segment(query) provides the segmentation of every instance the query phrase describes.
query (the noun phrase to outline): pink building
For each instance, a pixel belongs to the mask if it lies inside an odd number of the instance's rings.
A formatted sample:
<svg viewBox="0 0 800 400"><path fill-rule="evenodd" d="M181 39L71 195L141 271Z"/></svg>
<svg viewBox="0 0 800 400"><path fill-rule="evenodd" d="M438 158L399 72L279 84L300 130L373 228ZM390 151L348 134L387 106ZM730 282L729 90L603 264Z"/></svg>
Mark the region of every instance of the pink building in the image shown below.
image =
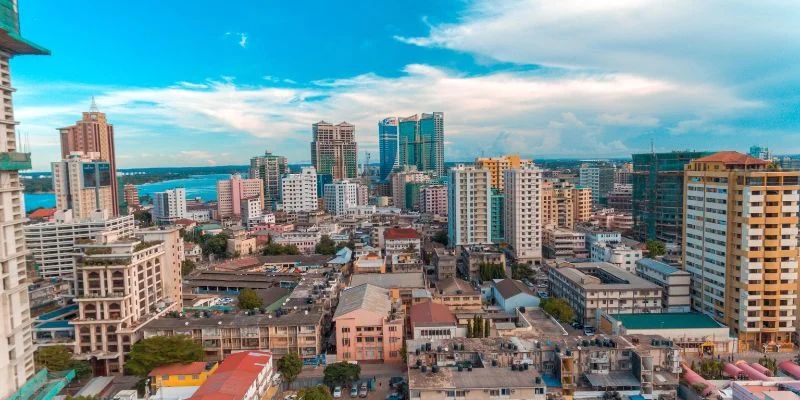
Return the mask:
<svg viewBox="0 0 800 400"><path fill-rule="evenodd" d="M430 185L430 186L421 187L419 199L420 212L429 214L444 216L448 216L448 194L446 185Z"/></svg>
<svg viewBox="0 0 800 400"><path fill-rule="evenodd" d="M217 191L218 197L217 210L218 218L236 217L240 216L241 204L242 200L254 197L258 198L263 209L264 201L263 181L260 179L244 179L238 174L233 174L229 180L221 180L217 181Z"/></svg>
<svg viewBox="0 0 800 400"><path fill-rule="evenodd" d="M401 351L403 339L404 326L400 303L393 305L389 297L389 290L369 284L363 284L358 286L345 289L340 294L340 300L333 319L336 329L337 351L337 361L390 362L401 362Z"/></svg>

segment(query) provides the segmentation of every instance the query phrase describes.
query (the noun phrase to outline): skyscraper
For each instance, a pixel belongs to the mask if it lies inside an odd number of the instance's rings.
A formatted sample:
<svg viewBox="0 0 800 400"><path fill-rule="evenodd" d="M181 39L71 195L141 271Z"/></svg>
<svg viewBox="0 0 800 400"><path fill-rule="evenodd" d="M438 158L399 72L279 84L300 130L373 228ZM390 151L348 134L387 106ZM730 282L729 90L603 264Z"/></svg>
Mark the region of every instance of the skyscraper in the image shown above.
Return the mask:
<svg viewBox="0 0 800 400"><path fill-rule="evenodd" d="M153 206L152 213L154 221L159 224L171 223L178 219L186 218L187 214L186 196L186 192L184 188L176 188L167 190L163 192L154 193L153 198Z"/></svg>
<svg viewBox="0 0 800 400"><path fill-rule="evenodd" d="M279 200L280 196L280 180L281 176L289 172L287 158L283 156L275 155L268 151L262 156L251 157L249 178L261 179L263 183L264 198L263 199L263 208L271 210Z"/></svg>
<svg viewBox="0 0 800 400"><path fill-rule="evenodd" d="M448 177L448 242L450 247L477 244L491 244L491 216L490 209L492 192L491 187L490 174L488 170L467 166L458 166L449 170Z"/></svg>
<svg viewBox="0 0 800 400"><path fill-rule="evenodd" d="M24 200L18 171L31 168L30 153L20 152L16 136L12 96L15 90L11 85L9 61L14 55L46 55L50 52L23 38L20 34L18 10L15 0L0 1L0 88L3 106L2 118L4 122L0 135L0 213L3 217L3 227L0 231L0 241L3 245L0 251L0 267L3 277L0 287L0 360L0 398L7 398L35 373L34 365L28 287L25 265L26 248L23 233L23 224L25 220Z"/></svg>
<svg viewBox="0 0 800 400"><path fill-rule="evenodd" d="M53 187L56 200L56 208L60 210L72 209L74 216L79 219L89 218L94 212L106 210L111 213L117 202L112 193L112 179L110 164L106 161L100 161L98 153L86 153L72 152L67 159L51 163L52 171Z"/></svg>
<svg viewBox="0 0 800 400"><path fill-rule="evenodd" d="M415 165L419 171L432 171L436 176L440 177L444 175L444 150L443 146L444 128L444 114L440 112L432 112L398 119L398 166Z"/></svg>
<svg viewBox="0 0 800 400"><path fill-rule="evenodd" d="M525 166L532 165L533 161L528 159L523 159L518 155L505 155L505 156L485 158L483 157L476 159L475 163L477 167L489 169L491 175L492 187L501 191L504 191L504 174L506 170L525 167Z"/></svg>
<svg viewBox="0 0 800 400"><path fill-rule="evenodd" d="M542 223L540 210L541 188L542 180L541 176L542 170L535 166L529 165L522 168L509 169L505 171L504 184L505 205L504 210L504 232L505 240L514 252L515 256L518 260L531 261L540 260L542 256Z"/></svg>
<svg viewBox="0 0 800 400"><path fill-rule="evenodd" d="M385 182L393 170L399 166L398 117L389 117L379 122L378 127L379 132L380 180Z"/></svg>
<svg viewBox="0 0 800 400"><path fill-rule="evenodd" d="M355 126L345 122L335 125L324 121L312 124L313 138L311 145L311 161L318 174L331 174L335 180L357 178L357 145L355 141Z"/></svg>
<svg viewBox="0 0 800 400"><path fill-rule="evenodd" d="M728 325L738 337L740 351L779 351L778 347L792 349L797 328L798 262L797 230L800 193L800 171L774 171L771 162L727 150L694 160L686 167L684 179L684 194L683 257L685 268L692 276L691 294L693 307Z"/></svg>
<svg viewBox="0 0 800 400"><path fill-rule="evenodd" d="M99 112L93 98L89 112L83 112L81 120L74 125L59 129L60 135L62 159L68 159L71 152L94 153L99 153L98 160L107 161L110 167L111 178L111 193L113 201L111 212L113 216L119 215L119 198L118 182L116 176L116 167L113 124L108 124L105 113Z"/></svg>
<svg viewBox="0 0 800 400"><path fill-rule="evenodd" d="M579 171L580 185L586 187L591 188L592 192L592 202L594 206L603 205L607 205L608 201L608 193L613 190L613 186L615 181L615 170L613 166L604 162L592 161L582 165Z"/></svg>

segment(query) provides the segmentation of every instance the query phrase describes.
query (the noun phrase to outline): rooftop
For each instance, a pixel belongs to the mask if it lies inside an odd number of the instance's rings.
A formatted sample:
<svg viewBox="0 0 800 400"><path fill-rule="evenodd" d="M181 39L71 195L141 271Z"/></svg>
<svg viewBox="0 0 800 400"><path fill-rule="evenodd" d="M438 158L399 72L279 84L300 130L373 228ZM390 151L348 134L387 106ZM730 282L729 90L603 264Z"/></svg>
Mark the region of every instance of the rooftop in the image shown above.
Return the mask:
<svg viewBox="0 0 800 400"><path fill-rule="evenodd" d="M334 315L334 320L351 312L362 309L377 313L388 314L391 310L391 301L387 290L380 287L365 283L343 290L340 294L340 300Z"/></svg>
<svg viewBox="0 0 800 400"><path fill-rule="evenodd" d="M623 290L639 289L660 290L660 287L640 277L620 269L613 265L605 262L578 262L574 263L564 263L569 266L552 269L550 271L554 273L563 275L566 278L578 284L584 289Z"/></svg>
<svg viewBox="0 0 800 400"><path fill-rule="evenodd" d="M474 288L469 282L455 277L450 277L440 281L436 284L436 288L441 295L472 295L479 294L479 291Z"/></svg>
<svg viewBox="0 0 800 400"><path fill-rule="evenodd" d="M367 274L356 274L351 277L350 286L356 286L366 284L374 285L385 289L408 288L425 288L423 272L410 272L408 273L389 273L379 274L375 273Z"/></svg>
<svg viewBox="0 0 800 400"><path fill-rule="evenodd" d="M636 263L644 266L654 270L665 275L671 275L677 273L689 274L688 272L680 270L674 267L662 262L652 259L648 258L644 258L637 261Z"/></svg>
<svg viewBox="0 0 800 400"><path fill-rule="evenodd" d="M723 152L718 152L711 155L695 159L694 162L720 162L726 165L764 165L771 164L771 162L767 161L734 151L721 151Z"/></svg>
<svg viewBox="0 0 800 400"><path fill-rule="evenodd" d="M248 390L268 364L273 355L269 352L253 351L229 354L213 374L200 387L190 399L195 400L238 400L244 398Z"/></svg>
<svg viewBox="0 0 800 400"><path fill-rule="evenodd" d="M411 228L389 228L384 231L384 239L387 240L412 239L420 239L420 235L415 229Z"/></svg>
<svg viewBox="0 0 800 400"><path fill-rule="evenodd" d="M28 217L33 219L44 218L49 218L53 216L56 212L56 208L41 208L34 211L28 215Z"/></svg>
<svg viewBox="0 0 800 400"><path fill-rule="evenodd" d="M178 318L166 317L155 319L144 326L144 330L175 329L196 329L208 327L233 328L251 326L282 326L305 325L314 325L319 324L322 318L322 310L318 308L312 308L307 314L305 310L292 312L278 316L274 313L247 315L243 313L221 314L212 315L209 319L204 317L198 318L190 317Z"/></svg>
<svg viewBox="0 0 800 400"><path fill-rule="evenodd" d="M615 314L611 316L621 322L625 328L630 330L643 329L687 329L710 328L718 328L725 327L709 316L701 313L652 313L650 314Z"/></svg>
<svg viewBox="0 0 800 400"><path fill-rule="evenodd" d="M410 312L410 324L417 326L429 326L447 324L456 325L456 320L452 313L446 305L428 301L412 305Z"/></svg>
<svg viewBox="0 0 800 400"><path fill-rule="evenodd" d="M198 374L206 370L207 364L204 362L190 362L192 363L183 364L179 363L166 365L154 368L149 374L149 376L181 375L189 375Z"/></svg>
<svg viewBox="0 0 800 400"><path fill-rule="evenodd" d="M495 287L504 299L508 299L512 297L522 293L530 295L533 295L532 291L524 284L520 281L512 279L504 279L495 283Z"/></svg>
<svg viewBox="0 0 800 400"><path fill-rule="evenodd" d="M503 387L508 388L518 388L545 387L543 382L536 384L535 379L540 375L533 369L521 371L513 371L509 368L496 367L474 368L470 371L466 370L460 371L450 367L442 367L437 373L433 373L430 368L424 373L419 369L409 367L409 388L417 390L424 389L440 390L445 389L486 389Z"/></svg>

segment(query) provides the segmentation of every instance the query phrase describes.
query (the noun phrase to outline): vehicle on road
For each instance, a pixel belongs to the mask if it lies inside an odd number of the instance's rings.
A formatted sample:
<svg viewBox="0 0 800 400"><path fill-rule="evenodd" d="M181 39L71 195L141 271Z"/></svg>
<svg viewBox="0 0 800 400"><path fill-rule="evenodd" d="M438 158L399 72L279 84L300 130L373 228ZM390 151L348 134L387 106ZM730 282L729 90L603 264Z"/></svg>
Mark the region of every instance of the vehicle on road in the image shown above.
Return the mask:
<svg viewBox="0 0 800 400"><path fill-rule="evenodd" d="M391 377L389 383L390 383L390 387L395 387L400 385L405 382L405 378L401 376L393 376L395 377Z"/></svg>
<svg viewBox="0 0 800 400"><path fill-rule="evenodd" d="M579 322L575 321L571 323L571 326L576 329L582 329L584 328L582 324Z"/></svg>
<svg viewBox="0 0 800 400"><path fill-rule="evenodd" d="M359 392L359 397L364 398L366 398L368 395L368 388L366 382L363 382L360 387Z"/></svg>
<svg viewBox="0 0 800 400"><path fill-rule="evenodd" d="M353 398L357 398L358 396L358 384L356 383L354 383L351 388L350 393L350 397Z"/></svg>
<svg viewBox="0 0 800 400"><path fill-rule="evenodd" d="M584 329L584 335L588 336L592 336L595 334L595 330L594 328L589 326L585 326Z"/></svg>
<svg viewBox="0 0 800 400"><path fill-rule="evenodd" d="M333 391L333 397L336 398L341 398L342 396L342 389L340 386L336 386Z"/></svg>

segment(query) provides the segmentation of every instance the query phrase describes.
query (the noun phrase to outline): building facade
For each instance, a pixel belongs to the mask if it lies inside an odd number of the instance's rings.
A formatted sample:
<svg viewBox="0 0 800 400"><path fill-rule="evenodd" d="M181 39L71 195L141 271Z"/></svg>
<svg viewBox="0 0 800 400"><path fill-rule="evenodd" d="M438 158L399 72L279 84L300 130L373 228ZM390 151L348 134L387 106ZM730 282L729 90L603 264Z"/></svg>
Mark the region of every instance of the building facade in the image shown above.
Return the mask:
<svg viewBox="0 0 800 400"><path fill-rule="evenodd" d="M631 213L632 208L632 184L615 184L613 189L608 196L608 207L619 211Z"/></svg>
<svg viewBox="0 0 800 400"><path fill-rule="evenodd" d="M99 153L83 153L73 152L65 160L51 163L53 184L56 201L56 208L62 210L71 209L77 218L88 218L96 211L108 210L113 215L119 215L114 213L114 208L117 202L113 192L112 183L115 179L111 173L110 164L105 161L98 161Z"/></svg>
<svg viewBox="0 0 800 400"><path fill-rule="evenodd" d="M322 121L312 125L313 139L311 143L311 161L318 174L330 174L334 180L349 179L357 178L357 145L355 141L355 126L345 122L335 125Z"/></svg>
<svg viewBox="0 0 800 400"><path fill-rule="evenodd" d="M543 229L542 238L542 251L544 256L548 258L585 258L589 256L585 243L585 235L584 233L568 229L553 227L547 227Z"/></svg>
<svg viewBox="0 0 800 400"><path fill-rule="evenodd" d="M581 186L577 186L572 189L573 211L573 220L575 224L588 221L590 220L592 213L592 188Z"/></svg>
<svg viewBox="0 0 800 400"><path fill-rule="evenodd" d="M504 238L513 251L516 258L521 261L532 261L542 259L542 226L540 198L541 194L541 169L532 165L522 168L506 169L504 180Z"/></svg>
<svg viewBox="0 0 800 400"><path fill-rule="evenodd" d="M221 219L230 218L237 218L241 217L241 202L245 199L256 198L263 207L264 201L264 197L263 180L256 178L243 179L240 174L233 174L229 180L218 180L216 184L217 186L217 218Z"/></svg>
<svg viewBox="0 0 800 400"><path fill-rule="evenodd" d="M685 313L691 311L691 298L690 294L691 276L687 271L681 270L657 260L647 258L636 261L636 275L663 288L662 304L664 312L669 313Z"/></svg>
<svg viewBox="0 0 800 400"><path fill-rule="evenodd" d="M429 172L438 177L444 176L444 112L434 112L397 119L397 167L414 166L420 171ZM390 126L387 131L391 132Z"/></svg>
<svg viewBox="0 0 800 400"><path fill-rule="evenodd" d="M634 273L636 269L636 262L642 259L643 253L641 249L637 248L633 248L621 243L610 243L598 242L590 245L590 257L592 261L602 262L606 262L628 272Z"/></svg>
<svg viewBox="0 0 800 400"><path fill-rule="evenodd" d="M505 242L505 195L501 190L495 189L491 189L489 205L490 223L490 239L492 243L500 243Z"/></svg>
<svg viewBox="0 0 800 400"><path fill-rule="evenodd" d="M348 209L358 206L359 184L345 180L332 183L326 184L324 190L323 204L326 212L335 215L345 215Z"/></svg>
<svg viewBox="0 0 800 400"><path fill-rule="evenodd" d="M336 334L337 361L382 362L396 362L401 360L401 349L403 345L404 324L402 314L398 304L393 304L389 297L389 290L369 284L362 284L343 290L340 294L339 304L333 318L335 324Z"/></svg>
<svg viewBox="0 0 800 400"><path fill-rule="evenodd" d="M400 166L399 153L399 119L396 117L388 117L378 123L380 170L379 172L381 181L386 181L394 170Z"/></svg>
<svg viewBox="0 0 800 400"><path fill-rule="evenodd" d="M391 185L393 206L402 209L409 209L409 205L406 200L409 196L407 192L408 188L413 190L413 187L409 187L409 183L428 183L432 180L428 173L417 170L415 166L403 166L393 172L390 177L391 179Z"/></svg>
<svg viewBox="0 0 800 400"><path fill-rule="evenodd" d="M131 184L126 184L124 187L124 201L128 207L138 207L140 204L138 190L135 185Z"/></svg>
<svg viewBox="0 0 800 400"><path fill-rule="evenodd" d="M161 224L165 224L172 223L177 220L187 217L186 192L184 188L176 188L153 194L153 206L152 213L154 222Z"/></svg>
<svg viewBox="0 0 800 400"><path fill-rule="evenodd" d="M293 212L314 211L318 209L317 192L317 176L315 167L303 167L300 173L296 174L288 174L281 179L281 202L283 210L289 212Z"/></svg>
<svg viewBox="0 0 800 400"><path fill-rule="evenodd" d="M491 178L488 170L467 166L458 166L450 169L448 183L448 242L450 246L459 246L475 244L486 244L491 243L491 216L490 211L491 193Z"/></svg>
<svg viewBox="0 0 800 400"><path fill-rule="evenodd" d="M590 162L581 166L579 173L580 175L580 186L591 188L592 194L592 205L608 205L608 195L613 189L615 178L615 171L614 166L604 162Z"/></svg>
<svg viewBox="0 0 800 400"><path fill-rule="evenodd" d="M505 187L504 184L505 171L512 169L517 169L524 168L533 164L533 161L528 159L523 159L518 155L504 155L506 156L492 157L481 157L476 159L475 162L476 167L488 169L490 172L492 188L503 191Z"/></svg>
<svg viewBox="0 0 800 400"><path fill-rule="evenodd" d="M250 163L249 178L254 179L259 179L262 181L263 193L263 205L264 209L273 210L275 206L280 200L280 179L285 174L289 172L287 157L275 155L268 151L262 156L252 157Z"/></svg>
<svg viewBox="0 0 800 400"><path fill-rule="evenodd" d="M164 263L161 273L164 298L181 308L183 303L182 296L182 264L185 259L184 241L181 235L179 227L175 226L167 227L140 229L135 232L135 236L147 243L161 242L164 252Z"/></svg>
<svg viewBox="0 0 800 400"><path fill-rule="evenodd" d="M422 213L440 216L448 216L448 207L447 194L448 190L446 184L434 184L420 188L419 203L419 211Z"/></svg>

